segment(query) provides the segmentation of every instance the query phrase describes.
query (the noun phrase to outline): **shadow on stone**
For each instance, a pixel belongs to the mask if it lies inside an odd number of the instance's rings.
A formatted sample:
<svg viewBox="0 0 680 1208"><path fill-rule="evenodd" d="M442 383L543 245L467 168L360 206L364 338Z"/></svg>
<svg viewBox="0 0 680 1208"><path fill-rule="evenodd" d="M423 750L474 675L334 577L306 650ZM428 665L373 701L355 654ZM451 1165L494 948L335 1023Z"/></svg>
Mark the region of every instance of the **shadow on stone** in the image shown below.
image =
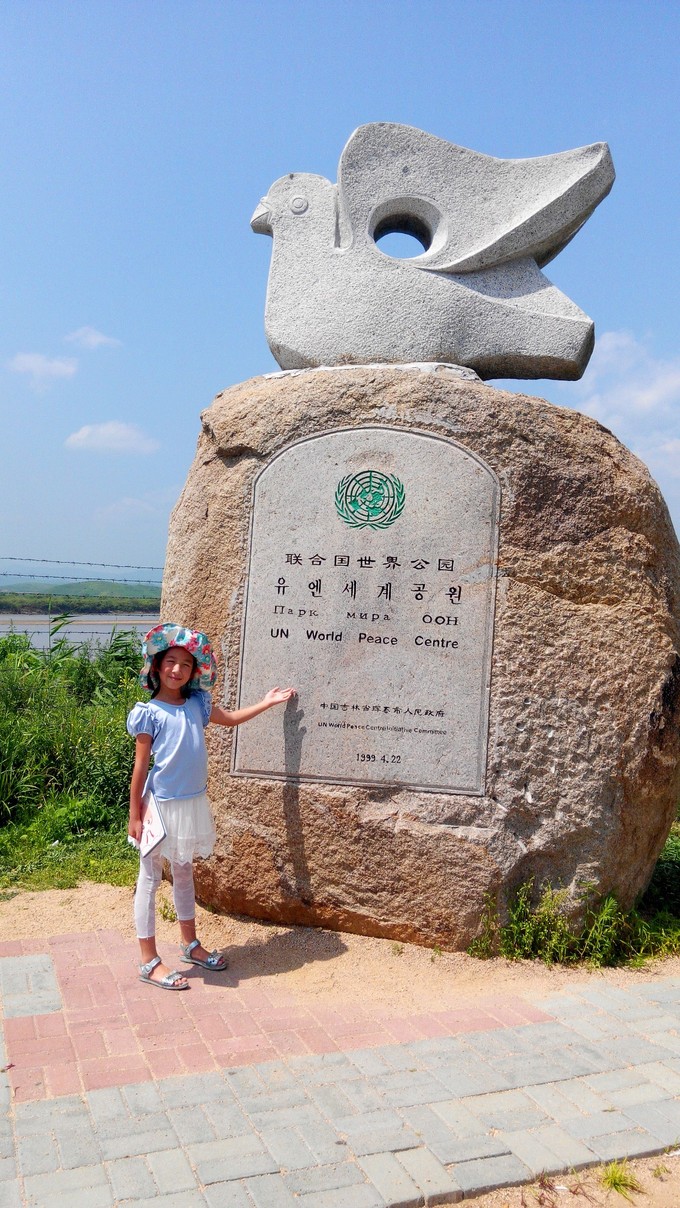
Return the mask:
<svg viewBox="0 0 680 1208"><path fill-rule="evenodd" d="M292 868L293 882L290 888L293 896L305 906L312 905L312 898L309 869L305 854L304 839L299 806L299 774L301 763L303 738L307 732L306 727L301 724L304 717L304 711L297 707L297 698L293 698L286 703L283 722L285 771L289 779L285 782L283 790L283 808L287 842Z"/></svg>

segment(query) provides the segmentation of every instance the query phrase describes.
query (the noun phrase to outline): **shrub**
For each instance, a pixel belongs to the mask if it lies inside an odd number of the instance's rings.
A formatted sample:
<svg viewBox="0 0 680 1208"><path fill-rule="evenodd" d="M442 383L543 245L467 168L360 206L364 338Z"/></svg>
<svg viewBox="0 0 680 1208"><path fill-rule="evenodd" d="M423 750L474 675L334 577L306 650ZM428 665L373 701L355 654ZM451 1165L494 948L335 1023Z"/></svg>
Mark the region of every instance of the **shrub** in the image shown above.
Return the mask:
<svg viewBox="0 0 680 1208"><path fill-rule="evenodd" d="M55 624L49 650L35 652L24 635L10 634L0 639L0 825L43 809L47 801L62 793L91 802L101 818L120 821L126 805L134 748L125 730L125 715L140 693L136 674L140 661L137 636L131 633L114 634L107 646L93 651L69 644L65 638L54 639L59 629Z"/></svg>
<svg viewBox="0 0 680 1208"><path fill-rule="evenodd" d="M583 962L595 967L642 963L650 958L677 954L680 950L680 919L666 910L643 915L640 910L623 911L612 894L588 907L582 927L574 929L565 913L566 892L545 885L535 900L534 883L530 880L519 887L508 902L507 921L501 924L495 903L488 897L478 936L468 948L469 954L484 959L496 954L510 960L539 959L547 963L573 964Z"/></svg>

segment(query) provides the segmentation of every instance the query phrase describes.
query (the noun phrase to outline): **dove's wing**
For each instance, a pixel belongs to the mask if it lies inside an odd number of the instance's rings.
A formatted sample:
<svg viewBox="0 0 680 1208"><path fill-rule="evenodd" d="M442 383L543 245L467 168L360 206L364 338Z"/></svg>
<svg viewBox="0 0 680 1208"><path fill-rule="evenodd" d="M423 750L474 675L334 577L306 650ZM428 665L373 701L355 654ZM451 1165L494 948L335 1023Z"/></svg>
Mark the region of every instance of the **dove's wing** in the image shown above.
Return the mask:
<svg viewBox="0 0 680 1208"><path fill-rule="evenodd" d="M574 235L613 185L614 171L607 144L599 143L554 155L520 160L498 159L463 148L412 127L389 123L374 123L357 128L342 151L338 173L338 183L341 229L351 230L354 246L365 244L389 230L400 230L417 235L429 246L423 255L408 262L415 267L446 272L471 272L530 255L541 267L554 257Z"/></svg>

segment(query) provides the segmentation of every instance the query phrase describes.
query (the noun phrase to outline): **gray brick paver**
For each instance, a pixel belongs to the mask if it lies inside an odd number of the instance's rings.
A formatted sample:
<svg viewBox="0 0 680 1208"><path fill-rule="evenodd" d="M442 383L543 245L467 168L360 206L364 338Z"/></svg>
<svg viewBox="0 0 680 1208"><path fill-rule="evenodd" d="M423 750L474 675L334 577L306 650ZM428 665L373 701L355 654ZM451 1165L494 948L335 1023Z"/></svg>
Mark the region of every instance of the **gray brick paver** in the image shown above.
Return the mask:
<svg viewBox="0 0 680 1208"><path fill-rule="evenodd" d="M170 1122L182 1144L186 1145L214 1140L218 1137L215 1129L200 1107L170 1108L167 1113Z"/></svg>
<svg viewBox="0 0 680 1208"><path fill-rule="evenodd" d="M260 1137L268 1151L281 1167L291 1170L310 1167L316 1165L317 1160L312 1152L298 1133L292 1127L282 1129L264 1129L260 1131Z"/></svg>
<svg viewBox="0 0 680 1208"><path fill-rule="evenodd" d="M593 1138L588 1142L601 1161L607 1161L627 1157L644 1156L659 1153L665 1148L665 1143L661 1139L641 1130L632 1130L628 1132L619 1132Z"/></svg>
<svg viewBox="0 0 680 1208"><path fill-rule="evenodd" d="M357 1112L369 1112L379 1110L384 1106L383 1098L367 1078L357 1078L353 1080L341 1081L335 1084L335 1088L343 1093Z"/></svg>
<svg viewBox="0 0 680 1208"><path fill-rule="evenodd" d="M512 1153L530 1169L534 1177L543 1172L549 1174L555 1173L565 1169L565 1164L549 1147L539 1132L533 1133L526 1130L520 1130L515 1132L504 1132L503 1137Z"/></svg>
<svg viewBox="0 0 680 1208"><path fill-rule="evenodd" d="M535 1131L534 1136L540 1139L562 1164L560 1169L567 1170L578 1170L593 1164L595 1160L595 1154L586 1143L574 1138L558 1125L547 1125Z"/></svg>
<svg viewBox="0 0 680 1208"><path fill-rule="evenodd" d="M15 1104L14 1111L16 1132L21 1133L40 1132L58 1125L66 1127L69 1123L78 1128L82 1122L89 1119L87 1106L79 1096L65 1096L55 1100L36 1100Z"/></svg>
<svg viewBox="0 0 680 1208"><path fill-rule="evenodd" d="M46 954L36 954L24 956L0 958L0 992L3 1002L3 1014L5 1018L12 1018L57 1012L62 1010L63 1006L52 958Z"/></svg>
<svg viewBox="0 0 680 1208"><path fill-rule="evenodd" d="M90 1165L76 1170L31 1176L24 1180L24 1193L28 1204L37 1208L44 1208L48 1203L51 1208L85 1208L89 1204L96 1208L113 1204L113 1196L108 1176L103 1164Z"/></svg>
<svg viewBox="0 0 680 1208"><path fill-rule="evenodd" d="M264 1148L258 1137L253 1134L247 1136L230 1138L187 1147L187 1154L202 1184L216 1183L249 1178L256 1175L279 1172L279 1165Z"/></svg>
<svg viewBox="0 0 680 1208"><path fill-rule="evenodd" d="M102 1155L106 1160L143 1155L154 1151L167 1149L176 1145L177 1138L173 1128L168 1128L146 1132L133 1131L120 1136L100 1139L100 1147Z"/></svg>
<svg viewBox="0 0 680 1208"><path fill-rule="evenodd" d="M459 1138L452 1135L449 1140L435 1141L429 1147L440 1162L447 1166L460 1162L479 1159L490 1159L510 1154L510 1149L503 1135L499 1133L495 1135L478 1135L474 1137Z"/></svg>
<svg viewBox="0 0 680 1208"><path fill-rule="evenodd" d="M208 1161L202 1161L197 1164L196 1171L199 1181L205 1185L233 1180L245 1180L257 1175L279 1172L279 1165L268 1153L258 1152L234 1157L215 1159Z"/></svg>
<svg viewBox="0 0 680 1208"><path fill-rule="evenodd" d="M324 1165L318 1165L309 1169L301 1169L284 1173L283 1178L290 1191L297 1195L305 1195L320 1191L336 1189L355 1185L365 1181L362 1174L355 1162L341 1162L336 1164Z"/></svg>
<svg viewBox="0 0 680 1208"><path fill-rule="evenodd" d="M627 1066L651 1062L662 1061L667 1057L673 1055L668 1049L639 1037L627 1037L619 1039L608 1038L602 1042L602 1049L611 1065Z"/></svg>
<svg viewBox="0 0 680 1208"><path fill-rule="evenodd" d="M457 1137L476 1136L480 1135L480 1120L463 1103L461 1099L452 1099L444 1101L440 1101L431 1105L431 1109ZM402 1114L406 1117L406 1109L402 1109ZM417 1110L412 1107L411 1111Z"/></svg>
<svg viewBox="0 0 680 1208"><path fill-rule="evenodd" d="M385 1208L385 1201L375 1188L366 1184L357 1185L324 1191L298 1197L297 1204L305 1208Z"/></svg>
<svg viewBox="0 0 680 1208"><path fill-rule="evenodd" d="M414 1073L406 1072L383 1076L376 1079L377 1089L384 1097L387 1103L395 1107L402 1107L447 1100L451 1094L443 1081L426 1071L417 1071Z"/></svg>
<svg viewBox="0 0 680 1208"><path fill-rule="evenodd" d="M138 1200L157 1196L158 1190L152 1175L144 1159L140 1157L118 1159L107 1163L107 1169L116 1200Z"/></svg>
<svg viewBox="0 0 680 1208"><path fill-rule="evenodd" d="M22 1199L19 1182L3 1182L0 1186L0 1208L22 1208Z"/></svg>
<svg viewBox="0 0 680 1208"><path fill-rule="evenodd" d="M298 1086L294 1088L276 1091L267 1089L258 1095L241 1094L239 1098L240 1106L247 1114L251 1115L258 1112L298 1106L306 1102L307 1097L304 1089ZM324 1090L328 1090L332 1088L316 1088L314 1092L316 1094Z"/></svg>
<svg viewBox="0 0 680 1208"><path fill-rule="evenodd" d="M349 1054L336 1052L326 1054L316 1055L309 1054L290 1057L287 1063L289 1068L295 1076L306 1082L322 1081L328 1078L332 1079L336 1070L337 1076L344 1077L349 1075L352 1064Z"/></svg>
<svg viewBox="0 0 680 1208"><path fill-rule="evenodd" d="M531 1181L532 1175L530 1169L513 1154L508 1153L501 1156L478 1160L464 1161L454 1165L451 1173L466 1195L480 1194L498 1187L510 1186Z"/></svg>
<svg viewBox="0 0 680 1208"><path fill-rule="evenodd" d="M569 1118L563 1126L566 1131L575 1138L588 1141L595 1137L613 1133L626 1131L631 1126L631 1117L616 1110L597 1112L587 1116Z"/></svg>
<svg viewBox="0 0 680 1208"><path fill-rule="evenodd" d="M297 1120L297 1130L311 1150L320 1164L332 1164L342 1161L347 1157L348 1151L347 1145L329 1125L320 1118L303 1119Z"/></svg>
<svg viewBox="0 0 680 1208"><path fill-rule="evenodd" d="M252 1132L252 1126L246 1115L235 1101L231 1100L229 1102L207 1101L203 1106L204 1115L218 1137L224 1138L240 1136Z"/></svg>
<svg viewBox="0 0 680 1208"><path fill-rule="evenodd" d="M166 1105L163 1100L158 1086L154 1083L144 1082L143 1083L133 1084L122 1088L122 1095L130 1114L134 1116L163 1112Z"/></svg>
<svg viewBox="0 0 680 1208"><path fill-rule="evenodd" d="M389 1072L390 1067L383 1057L378 1054L375 1050L371 1049L350 1051L347 1056L359 1072L371 1078L379 1074Z"/></svg>
<svg viewBox="0 0 680 1208"><path fill-rule="evenodd" d="M59 1128L55 1129L57 1144L62 1168L71 1169L91 1164L95 1160L100 1160L102 1156L97 1138L89 1123L77 1129L69 1128L65 1129Z"/></svg>
<svg viewBox="0 0 680 1208"><path fill-rule="evenodd" d="M95 1133L102 1145L107 1141L119 1140L138 1133L149 1134L170 1129L171 1122L167 1112L159 1112L154 1114L135 1117L128 1114L124 1116L116 1116L105 1119L96 1125Z"/></svg>
<svg viewBox="0 0 680 1208"><path fill-rule="evenodd" d="M295 1199L279 1174L272 1174L246 1179L245 1186L248 1193L252 1198L257 1208L298 1208L299 1200Z"/></svg>
<svg viewBox="0 0 680 1208"><path fill-rule="evenodd" d="M123 1097L121 1090L117 1088L106 1088L99 1090L91 1091L85 1096L91 1115L98 1126L106 1123L115 1117L128 1119L130 1115L128 1107Z"/></svg>
<svg viewBox="0 0 680 1208"><path fill-rule="evenodd" d="M332 1121L355 1114L357 1110L345 1094L334 1085L312 1086L308 1092L322 1114Z"/></svg>
<svg viewBox="0 0 680 1208"><path fill-rule="evenodd" d="M457 1202L463 1197L462 1189L446 1168L425 1148L405 1151L397 1155L397 1159L407 1172L423 1194L426 1207Z"/></svg>
<svg viewBox="0 0 680 1208"><path fill-rule="evenodd" d="M185 1154L181 1149L164 1150L148 1155L147 1162L159 1192L163 1195L167 1195L196 1189L196 1178Z"/></svg>
<svg viewBox="0 0 680 1208"><path fill-rule="evenodd" d="M643 1128L660 1137L659 1129L663 1126L664 1136L674 1133L672 1140L665 1143L670 1144L680 1139L680 1101L672 1099L665 1099L660 1101L626 1106L625 1115L634 1125Z"/></svg>
<svg viewBox="0 0 680 1208"><path fill-rule="evenodd" d="M387 1204L394 1208L420 1208L423 1202L423 1196L420 1189L391 1152L369 1154L359 1159L359 1165Z"/></svg>
<svg viewBox="0 0 680 1208"><path fill-rule="evenodd" d="M628 1107L649 1102L659 1102L669 1098L668 1092L656 1083L645 1082L633 1087L626 1088L619 1091L613 1091L609 1093L609 1100L612 1106L620 1109L625 1112Z"/></svg>
<svg viewBox="0 0 680 1208"><path fill-rule="evenodd" d="M17 1145L17 1157L19 1172L25 1177L59 1170L60 1163L56 1145L50 1134L33 1134L19 1138Z"/></svg>
<svg viewBox="0 0 680 1208"><path fill-rule="evenodd" d="M500 1070L495 1069L480 1060L474 1063L450 1065L439 1064L435 1069L436 1076L448 1092L448 1097L454 1096L460 1098L478 1094L493 1093L511 1088L511 1083Z"/></svg>
<svg viewBox="0 0 680 1208"><path fill-rule="evenodd" d="M651 1063L636 1067L638 1075L645 1077L653 1084L660 1087L672 1096L680 1095L680 1073L660 1063Z"/></svg>
<svg viewBox="0 0 680 1208"><path fill-rule="evenodd" d="M5 1158L0 1158L0 1185L10 1183L17 1178L17 1164L13 1155Z"/></svg>
<svg viewBox="0 0 680 1208"><path fill-rule="evenodd" d="M218 1101L230 1103L234 1103L234 1097L227 1080L220 1073L210 1072L202 1075L178 1076L164 1079L157 1083L159 1093L165 1107L184 1107ZM264 1086L258 1078L258 1085L260 1093L264 1090Z"/></svg>
<svg viewBox="0 0 680 1208"><path fill-rule="evenodd" d="M199 1190L185 1191L174 1194L158 1196L148 1199L138 1200L116 1201L116 1208L205 1208L206 1200ZM252 1204L248 1204L248 1208L252 1208ZM86 1204L81 1208L87 1208Z"/></svg>
<svg viewBox="0 0 680 1208"><path fill-rule="evenodd" d="M592 1113L604 1110L610 1105L606 1096L598 1093L596 1089L589 1085L591 1079L578 1078L580 1079L568 1079L558 1085L561 1093L582 1112Z"/></svg>
<svg viewBox="0 0 680 1208"><path fill-rule="evenodd" d="M208 1208L253 1208L254 1202L245 1189L244 1185L239 1182L219 1182L205 1188L203 1194Z"/></svg>
<svg viewBox="0 0 680 1208"><path fill-rule="evenodd" d="M437 1144L448 1143L452 1136L451 1128L445 1124L443 1119L430 1107L425 1105L417 1105L412 1107L401 1109L401 1113L407 1125L412 1129L421 1142L432 1147ZM476 1131L479 1132L479 1122L475 1118Z"/></svg>
<svg viewBox="0 0 680 1208"><path fill-rule="evenodd" d="M398 1129L380 1129L376 1130L369 1128L355 1131L347 1135L349 1149L357 1156L363 1156L378 1152L391 1152L404 1149L418 1147L421 1143L420 1138L411 1130L404 1126Z"/></svg>

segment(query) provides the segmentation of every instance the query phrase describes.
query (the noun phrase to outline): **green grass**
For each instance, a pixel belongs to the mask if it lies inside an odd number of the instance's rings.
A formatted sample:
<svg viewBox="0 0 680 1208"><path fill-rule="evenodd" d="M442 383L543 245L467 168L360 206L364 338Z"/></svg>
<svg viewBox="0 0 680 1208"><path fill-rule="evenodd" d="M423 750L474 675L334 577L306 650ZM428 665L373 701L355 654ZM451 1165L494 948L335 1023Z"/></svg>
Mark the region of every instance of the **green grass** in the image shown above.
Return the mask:
<svg viewBox="0 0 680 1208"><path fill-rule="evenodd" d="M13 634L0 638L0 890L73 887L84 879L131 885L135 879L136 857L126 840L129 785L135 747L125 731L126 713L140 694L137 673L141 660L137 635L126 633L114 634L108 645L92 654L86 647L71 644L64 635L67 618L54 618L48 651L34 651L25 635Z"/></svg>
<svg viewBox="0 0 680 1208"><path fill-rule="evenodd" d="M628 1164L627 1158L620 1161L615 1160L606 1165L600 1173L600 1183L605 1190L614 1190L630 1201L632 1200L631 1192L638 1193L644 1193L644 1189Z"/></svg>
<svg viewBox="0 0 680 1208"><path fill-rule="evenodd" d="M46 613L51 616L56 606L74 614L85 613L89 614L122 613L128 612L157 614L160 606L160 595L150 589L143 595L104 595L90 596L71 593L60 595L58 598L51 593L33 593L3 592L0 596L0 613L11 614L37 614Z"/></svg>
<svg viewBox="0 0 680 1208"><path fill-rule="evenodd" d="M134 885L138 868L138 856L127 842L126 833L127 827L123 825L112 831L81 833L71 833L59 839L46 839L44 823L49 817L49 811L46 818L26 824L16 823L0 830L0 899L16 890L72 889L85 880L121 886Z"/></svg>
<svg viewBox="0 0 680 1208"><path fill-rule="evenodd" d="M638 966L653 958L680 954L680 824L676 822L658 861L649 888L635 910L623 911L612 894L588 903L582 927L574 928L566 914L566 892L547 885L536 887L532 880L520 885L507 903L505 918L501 921L495 900L487 899L479 933L468 949L469 954L484 959L498 955L510 960L540 960L547 964L586 964L593 967L624 965Z"/></svg>
<svg viewBox="0 0 680 1208"><path fill-rule="evenodd" d="M6 583L0 593L0 612L49 612L95 612L136 609L147 609L157 612L160 604L161 585L152 583L118 582L111 580L82 580L66 582L17 579Z"/></svg>

